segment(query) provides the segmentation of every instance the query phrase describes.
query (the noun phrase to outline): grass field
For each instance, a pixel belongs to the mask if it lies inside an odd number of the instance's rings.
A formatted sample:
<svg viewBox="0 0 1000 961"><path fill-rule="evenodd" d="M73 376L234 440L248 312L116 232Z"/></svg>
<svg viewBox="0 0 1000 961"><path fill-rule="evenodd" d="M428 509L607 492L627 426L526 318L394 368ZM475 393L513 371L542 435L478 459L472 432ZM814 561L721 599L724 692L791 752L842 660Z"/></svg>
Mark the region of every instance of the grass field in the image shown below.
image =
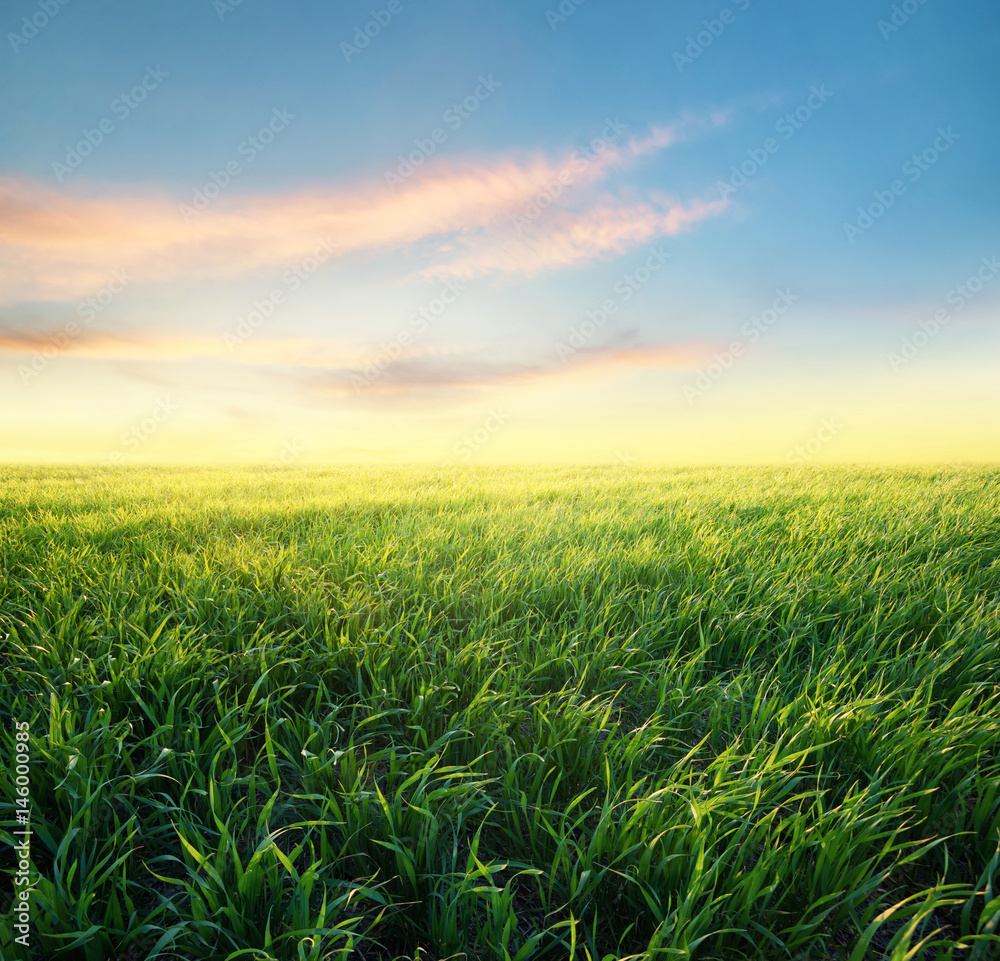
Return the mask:
<svg viewBox="0 0 1000 961"><path fill-rule="evenodd" d="M0 468L2 851L0 950L3 958L391 959L669 958L734 959L995 958L1000 952L1000 469L328 469L34 469ZM15 721L30 722L31 862L36 873L30 953L12 943L13 858Z"/></svg>

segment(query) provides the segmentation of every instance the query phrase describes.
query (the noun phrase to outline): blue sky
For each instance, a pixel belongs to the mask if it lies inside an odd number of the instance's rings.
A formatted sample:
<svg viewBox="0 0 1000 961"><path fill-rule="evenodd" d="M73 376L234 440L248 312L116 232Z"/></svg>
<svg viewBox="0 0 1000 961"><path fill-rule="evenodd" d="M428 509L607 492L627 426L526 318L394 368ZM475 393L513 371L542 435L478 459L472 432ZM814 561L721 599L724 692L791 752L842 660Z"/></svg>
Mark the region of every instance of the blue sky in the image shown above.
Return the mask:
<svg viewBox="0 0 1000 961"><path fill-rule="evenodd" d="M308 4L190 0L160 6L71 0L46 22L38 3L17 1L2 13L7 40L0 63L8 115L0 143L2 205L0 371L7 458L104 458L165 390L180 410L125 459L269 458L298 426L306 459L455 460L460 437L501 404L511 412L471 459L665 460L782 461L830 415L847 424L816 460L995 460L996 307L1000 284L990 276L944 328L902 365L890 359L954 289L1000 252L995 178L1000 11L995 4L722 2L428 2ZM610 118L620 159L604 153L528 226L532 244L521 250L502 203L488 216L474 205L439 222L436 204L471 180L491 203L494 182L552 174L605 129ZM300 246L290 241L296 221L315 208L331 223L390 224L363 242L351 235L238 352L216 350L219 341L309 253L309 213ZM467 286L425 337L361 392L343 389L454 275ZM671 256L570 359L555 365L552 351L658 247ZM136 278L38 372L24 363L79 313L79 304L122 264ZM794 292L795 305L692 402L684 393L782 289ZM195 218L205 234L187 234L175 211L230 161L240 166L218 200ZM414 176L393 192L384 177L437 128L445 134ZM106 117L114 128L73 171L53 166ZM849 239L844 230L878 195L895 197L883 215ZM247 162L246 144L275 114L293 117ZM719 190L733 168L764 152L768 159L735 191ZM374 11L387 21L364 49L344 55ZM402 196L411 198L420 226L393 227ZM244 262L239 225L253 221L262 234ZM171 241L165 248L129 233L138 221ZM145 80L151 90L127 111L117 98ZM479 103L459 124L448 110L469 96ZM369 211L345 221L338 212L362 195ZM44 24L25 42L13 37L35 15ZM781 124L812 98L807 120ZM509 215L524 209L524 197L512 188Z"/></svg>

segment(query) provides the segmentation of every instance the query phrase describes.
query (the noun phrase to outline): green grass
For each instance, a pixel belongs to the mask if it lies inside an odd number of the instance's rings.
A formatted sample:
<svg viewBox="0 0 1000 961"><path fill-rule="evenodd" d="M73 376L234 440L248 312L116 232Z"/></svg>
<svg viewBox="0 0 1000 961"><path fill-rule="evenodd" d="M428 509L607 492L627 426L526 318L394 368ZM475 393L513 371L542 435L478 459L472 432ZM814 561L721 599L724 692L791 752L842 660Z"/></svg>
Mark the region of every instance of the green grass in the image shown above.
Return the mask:
<svg viewBox="0 0 1000 961"><path fill-rule="evenodd" d="M394 470L0 469L1 834L0 956L27 957L11 940L14 720L30 721L34 958L393 959L665 958L733 959L996 958L1000 937L1000 469Z"/></svg>

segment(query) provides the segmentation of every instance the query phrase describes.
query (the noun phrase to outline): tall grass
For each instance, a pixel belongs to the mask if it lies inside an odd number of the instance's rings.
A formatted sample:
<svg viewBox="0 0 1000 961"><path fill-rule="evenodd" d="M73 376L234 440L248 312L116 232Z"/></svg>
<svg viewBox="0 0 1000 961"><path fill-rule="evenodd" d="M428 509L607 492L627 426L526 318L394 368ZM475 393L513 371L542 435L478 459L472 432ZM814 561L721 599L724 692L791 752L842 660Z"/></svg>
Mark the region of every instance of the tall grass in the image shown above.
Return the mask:
<svg viewBox="0 0 1000 961"><path fill-rule="evenodd" d="M0 469L0 738L3 859L0 955L29 957L11 938L14 719L31 721L34 890L32 957L67 959L514 959L969 959L995 958L1000 942L1000 470L721 470L4 469Z"/></svg>

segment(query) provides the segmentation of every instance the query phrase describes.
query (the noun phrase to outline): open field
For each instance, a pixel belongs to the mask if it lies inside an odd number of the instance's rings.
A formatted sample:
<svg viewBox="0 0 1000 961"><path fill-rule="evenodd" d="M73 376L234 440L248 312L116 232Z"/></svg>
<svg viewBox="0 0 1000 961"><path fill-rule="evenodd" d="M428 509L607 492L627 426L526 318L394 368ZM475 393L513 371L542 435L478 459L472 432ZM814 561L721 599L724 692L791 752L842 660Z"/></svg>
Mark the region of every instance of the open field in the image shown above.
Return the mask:
<svg viewBox="0 0 1000 961"><path fill-rule="evenodd" d="M571 958L827 959L996 957L1000 900L1000 469L396 469L36 469L0 468L0 684L3 826L0 951L4 960L30 956L12 942L15 721L30 721L31 860L36 871L31 957L70 959Z"/></svg>

